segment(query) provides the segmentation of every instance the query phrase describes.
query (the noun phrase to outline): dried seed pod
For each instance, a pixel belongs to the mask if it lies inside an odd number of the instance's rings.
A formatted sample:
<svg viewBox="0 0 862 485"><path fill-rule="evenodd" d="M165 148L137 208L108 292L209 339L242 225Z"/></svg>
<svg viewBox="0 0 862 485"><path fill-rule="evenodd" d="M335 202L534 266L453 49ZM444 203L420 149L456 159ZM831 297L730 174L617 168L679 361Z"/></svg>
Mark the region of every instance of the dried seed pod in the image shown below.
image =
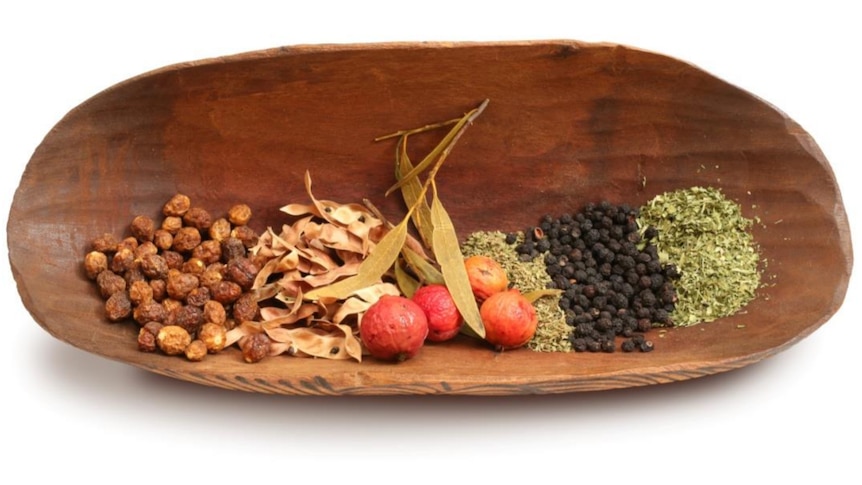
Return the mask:
<svg viewBox="0 0 862 485"><path fill-rule="evenodd" d="M226 342L226 330L223 325L212 322L207 322L199 329L199 339L205 344L206 348L209 353L217 353L224 349Z"/></svg>
<svg viewBox="0 0 862 485"><path fill-rule="evenodd" d="M156 225L153 219L144 215L137 215L132 221L130 225L130 232L139 242L152 241L156 229Z"/></svg>
<svg viewBox="0 0 862 485"><path fill-rule="evenodd" d="M196 246L200 244L202 239L200 232L197 228L185 226L179 229L174 237L172 249L180 253L187 253L192 251Z"/></svg>
<svg viewBox="0 0 862 485"><path fill-rule="evenodd" d="M232 229L230 222L224 218L214 220L208 231L210 238L215 241L220 242L230 237L230 233Z"/></svg>
<svg viewBox="0 0 862 485"><path fill-rule="evenodd" d="M193 340L186 348L184 352L186 357L189 361L198 362L204 359L207 354L208 350L204 342L200 340Z"/></svg>
<svg viewBox="0 0 862 485"><path fill-rule="evenodd" d="M94 250L88 253L85 257L84 262L84 266L86 274L89 279L95 280L99 273L108 269L108 258L104 252Z"/></svg>
<svg viewBox="0 0 862 485"><path fill-rule="evenodd" d="M228 218L231 223L237 226L243 226L247 224L251 218L252 214L251 208L245 204L237 204L230 208L228 212Z"/></svg>
<svg viewBox="0 0 862 485"><path fill-rule="evenodd" d="M117 291L108 298L105 304L105 312L109 321L116 322L126 319L132 314L132 304L129 297L125 291Z"/></svg>
<svg viewBox="0 0 862 485"><path fill-rule="evenodd" d="M171 355L178 355L184 353L185 349L191 342L191 335L182 327L174 325L166 325L160 329L157 335L157 344L160 350L166 354Z"/></svg>
<svg viewBox="0 0 862 485"><path fill-rule="evenodd" d="M181 194L176 194L167 201L163 207L162 212L165 216L182 216L191 208L191 200L187 195Z"/></svg>
<svg viewBox="0 0 862 485"><path fill-rule="evenodd" d="M113 293L125 291L127 285L124 278L109 270L102 271L97 277L96 281L102 296L105 299L109 298Z"/></svg>

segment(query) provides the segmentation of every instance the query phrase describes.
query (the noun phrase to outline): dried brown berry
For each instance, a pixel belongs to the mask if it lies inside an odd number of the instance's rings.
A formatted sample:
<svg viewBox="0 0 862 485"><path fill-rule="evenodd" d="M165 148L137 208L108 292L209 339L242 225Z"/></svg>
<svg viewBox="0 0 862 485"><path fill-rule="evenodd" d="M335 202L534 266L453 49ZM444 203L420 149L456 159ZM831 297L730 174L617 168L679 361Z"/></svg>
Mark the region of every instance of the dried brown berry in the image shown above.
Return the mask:
<svg viewBox="0 0 862 485"><path fill-rule="evenodd" d="M180 268L182 272L197 275L195 276L202 274L206 268L206 263L200 259L196 257L192 257L185 261Z"/></svg>
<svg viewBox="0 0 862 485"><path fill-rule="evenodd" d="M253 294L251 293L244 293L234 302L232 314L234 319L238 322L252 321L256 319L260 311L259 306Z"/></svg>
<svg viewBox="0 0 862 485"><path fill-rule="evenodd" d="M158 254L159 248L151 241L143 241L134 251L136 259L140 259L147 255L151 255Z"/></svg>
<svg viewBox="0 0 862 485"><path fill-rule="evenodd" d="M193 227L199 230L205 230L209 229L212 223L212 217L208 211L199 207L191 207L183 216L183 222L188 226Z"/></svg>
<svg viewBox="0 0 862 485"><path fill-rule="evenodd" d="M199 230L193 227L181 227L178 231L174 238L172 249L175 251L182 253L187 253L192 251L197 245L201 243L202 238Z"/></svg>
<svg viewBox="0 0 862 485"><path fill-rule="evenodd" d="M111 253L117 250L117 246L119 242L114 235L109 233L106 233L94 239L91 244L92 251L97 251L105 253Z"/></svg>
<svg viewBox="0 0 862 485"><path fill-rule="evenodd" d="M124 272L122 275L126 282L128 288L133 283L139 281L144 281L147 279L141 270L137 261L133 266L133 267Z"/></svg>
<svg viewBox="0 0 862 485"><path fill-rule="evenodd" d="M151 322L165 323L168 313L163 304L160 303L153 300L149 300L138 305L133 312L133 317L136 322L141 325L145 325Z"/></svg>
<svg viewBox="0 0 862 485"><path fill-rule="evenodd" d="M202 242L192 250L192 257L201 260L207 265L221 261L221 246L219 242L215 240L207 240Z"/></svg>
<svg viewBox="0 0 862 485"><path fill-rule="evenodd" d="M168 263L164 256L156 254L149 254L141 257L139 266L144 275L148 278L153 279L163 279L167 277L169 268Z"/></svg>
<svg viewBox="0 0 862 485"><path fill-rule="evenodd" d="M116 273L121 273L126 271L133 267L135 263L135 257L134 250L124 247L115 253L111 261L111 270Z"/></svg>
<svg viewBox="0 0 862 485"><path fill-rule="evenodd" d="M210 322L204 324L199 331L199 339L205 344L206 348L209 353L217 353L224 349L226 342L226 330L223 325L216 323Z"/></svg>
<svg viewBox="0 0 862 485"><path fill-rule="evenodd" d="M86 274L89 279L95 279L103 271L108 270L108 259L105 253L93 250L85 255L84 266Z"/></svg>
<svg viewBox="0 0 862 485"><path fill-rule="evenodd" d="M167 296L166 281L162 279L155 279L148 281L151 287L153 292L153 300L160 302Z"/></svg>
<svg viewBox="0 0 862 485"><path fill-rule="evenodd" d="M142 280L133 282L129 286L129 298L134 305L140 305L145 302L153 300L153 290L148 281Z"/></svg>
<svg viewBox="0 0 862 485"><path fill-rule="evenodd" d="M243 226L247 224L251 218L252 214L251 208L245 204L237 204L230 208L228 212L228 218L231 223L237 226Z"/></svg>
<svg viewBox="0 0 862 485"><path fill-rule="evenodd" d="M128 296L125 291L117 291L108 298L105 304L105 309L106 315L109 321L115 322L123 320L129 317L132 312L132 304Z"/></svg>
<svg viewBox="0 0 862 485"><path fill-rule="evenodd" d="M158 249L163 250L167 250L171 248L173 243L173 234L165 229L159 229L154 232L153 242Z"/></svg>
<svg viewBox="0 0 862 485"><path fill-rule="evenodd" d="M248 363L255 363L260 361L268 355L271 347L271 342L265 333L256 333L247 336L240 340L240 346L242 351L243 359Z"/></svg>
<svg viewBox="0 0 862 485"><path fill-rule="evenodd" d="M138 247L139 241L134 237L130 236L130 237L125 238L118 243L116 250L119 251L126 248L134 252L134 250Z"/></svg>
<svg viewBox="0 0 862 485"><path fill-rule="evenodd" d="M211 298L223 304L233 303L243 292L241 287L237 283L230 281L221 281L212 287L211 288Z"/></svg>
<svg viewBox="0 0 862 485"><path fill-rule="evenodd" d="M191 291L199 286L199 282L198 277L192 274L179 272L172 272L168 275L166 288L168 295L175 300L185 300L188 295Z"/></svg>
<svg viewBox="0 0 862 485"><path fill-rule="evenodd" d="M173 236L177 234L179 230L183 227L183 222L181 217L177 216L167 216L162 222L161 229L167 232Z"/></svg>
<svg viewBox="0 0 862 485"><path fill-rule="evenodd" d="M217 301L211 299L204 304L203 309L204 320L207 322L223 325L226 320L226 311L224 305Z"/></svg>
<svg viewBox="0 0 862 485"><path fill-rule="evenodd" d="M253 229L248 226L237 226L231 231L231 236L241 240L246 248L251 248L258 244L259 236Z"/></svg>
<svg viewBox="0 0 862 485"><path fill-rule="evenodd" d="M171 355L178 355L184 353L185 349L191 342L191 335L182 327L174 325L168 325L161 328L157 335L157 344L160 350L166 354Z"/></svg>
<svg viewBox="0 0 862 485"><path fill-rule="evenodd" d="M161 255L165 260L169 269L181 269L185 261L184 257L178 252L168 250L170 251L163 251Z"/></svg>
<svg viewBox="0 0 862 485"><path fill-rule="evenodd" d="M227 263L226 275L227 279L236 283L244 290L250 290L260 269L250 259L243 257L233 259Z"/></svg>
<svg viewBox="0 0 862 485"><path fill-rule="evenodd" d="M200 327L204 322L202 308L186 305L176 310L172 324L182 327L188 331L190 335L196 335Z"/></svg>
<svg viewBox="0 0 862 485"><path fill-rule="evenodd" d="M130 232L139 242L152 241L156 229L156 225L153 219L144 215L137 215L132 221L130 225Z"/></svg>
<svg viewBox="0 0 862 485"><path fill-rule="evenodd" d="M96 280L100 293L105 300L115 293L125 291L126 287L126 282L124 278L109 270L100 272L96 279Z"/></svg>
<svg viewBox="0 0 862 485"><path fill-rule="evenodd" d="M200 286L190 291L186 298L186 304L198 307L203 307L211 299L210 289L204 286Z"/></svg>
<svg viewBox="0 0 862 485"><path fill-rule="evenodd" d="M212 288L217 283L223 280L223 273L225 269L224 265L220 263L215 263L215 264L208 266L206 270L199 276L200 281L200 285L208 288Z"/></svg>
<svg viewBox="0 0 862 485"><path fill-rule="evenodd" d="M236 258L245 257L247 253L247 249L240 239L234 237L230 237L221 241L222 262L227 263Z"/></svg>
<svg viewBox="0 0 862 485"><path fill-rule="evenodd" d="M186 357L189 361L198 362L202 360L206 357L208 349L203 341L199 340L194 340L187 346L184 352Z"/></svg>
<svg viewBox="0 0 862 485"><path fill-rule="evenodd" d="M145 352L155 352L157 348L157 335L162 326L161 324L155 322L151 322L139 329L138 338L138 350Z"/></svg>
<svg viewBox="0 0 862 485"><path fill-rule="evenodd" d="M210 227L208 232L211 239L215 241L220 242L230 237L230 233L232 229L230 222L224 218L219 218L214 221Z"/></svg>
<svg viewBox="0 0 862 485"><path fill-rule="evenodd" d="M165 216L183 216L189 209L191 205L191 201L189 197L183 194L175 194L163 207L162 211Z"/></svg>

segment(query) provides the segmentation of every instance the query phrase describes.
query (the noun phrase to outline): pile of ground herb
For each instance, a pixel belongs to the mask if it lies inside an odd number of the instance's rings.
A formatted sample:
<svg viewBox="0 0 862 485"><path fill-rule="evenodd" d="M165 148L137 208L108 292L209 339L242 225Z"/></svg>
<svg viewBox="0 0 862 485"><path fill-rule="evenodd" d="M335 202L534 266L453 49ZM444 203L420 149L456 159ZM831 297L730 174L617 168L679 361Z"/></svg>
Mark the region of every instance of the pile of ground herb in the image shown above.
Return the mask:
<svg viewBox="0 0 862 485"><path fill-rule="evenodd" d="M546 270L546 266L541 256L532 259L520 258L515 249L522 240L522 236L512 244L507 243L505 234L498 231L480 231L470 235L462 245L462 251L465 257L476 255L483 255L495 259L505 270L511 283L523 293L548 288L551 279ZM526 346L532 350L543 352L567 352L572 350L570 337L572 329L565 321L565 315L560 306L560 296L545 296L534 302L539 322L536 333L533 338Z"/></svg>
<svg viewBox="0 0 862 485"><path fill-rule="evenodd" d="M658 195L641 208L638 223L642 231L652 227L658 230L656 244L662 262L676 265L681 275L675 286L678 298L672 317L675 326L687 326L710 321L736 313L753 299L760 285L759 254L750 231L753 221L743 216L739 204L726 198L720 190L715 188L691 187Z"/></svg>

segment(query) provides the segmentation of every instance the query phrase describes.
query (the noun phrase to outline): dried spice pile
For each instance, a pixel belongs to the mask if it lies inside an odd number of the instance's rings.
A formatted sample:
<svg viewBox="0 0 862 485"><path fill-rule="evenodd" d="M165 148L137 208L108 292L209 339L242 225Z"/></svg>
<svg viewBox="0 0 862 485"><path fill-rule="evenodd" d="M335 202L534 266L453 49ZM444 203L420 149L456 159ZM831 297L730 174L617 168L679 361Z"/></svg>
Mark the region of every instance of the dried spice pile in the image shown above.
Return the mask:
<svg viewBox="0 0 862 485"><path fill-rule="evenodd" d="M675 325L686 326L710 321L736 313L754 298L760 285L759 256L750 231L753 221L742 215L740 205L726 198L719 189L708 187L693 187L657 195L642 208L638 220L642 227L654 227L659 231L655 243L662 261L675 264L682 275L677 283L678 300L672 316Z"/></svg>

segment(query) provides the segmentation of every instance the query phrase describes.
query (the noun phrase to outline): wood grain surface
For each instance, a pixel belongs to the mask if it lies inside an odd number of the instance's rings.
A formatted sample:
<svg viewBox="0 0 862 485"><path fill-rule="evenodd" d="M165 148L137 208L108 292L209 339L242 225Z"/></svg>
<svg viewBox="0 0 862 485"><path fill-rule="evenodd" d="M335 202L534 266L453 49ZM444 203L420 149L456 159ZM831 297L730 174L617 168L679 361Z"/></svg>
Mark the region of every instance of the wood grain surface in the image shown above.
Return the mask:
<svg viewBox="0 0 862 485"><path fill-rule="evenodd" d="M53 336L80 349L167 376L211 386L261 393L329 395L360 394L454 394L499 395L589 391L666 383L715 374L755 363L793 345L825 323L842 304L852 267L850 232L836 177L812 138L776 107L685 62L626 46L547 41L519 43L398 44L295 46L165 67L110 87L75 108L50 131L29 162L13 201L8 224L9 258L23 302L38 323ZM394 142L373 142L377 136L459 116L487 98L490 106L465 134L438 177L441 196L462 238L474 230L518 230L537 222L541 215L578 210L584 203L604 200L638 205L665 191L697 185L715 186L740 203L746 216L760 218L753 232L767 262L761 294L738 315L707 324L669 330L649 354L535 353L525 349L498 353L467 337L445 345L427 345L417 357L401 364L273 358L251 366L233 349L197 363L136 350L134 323L108 324L95 285L84 276L82 260L92 238L105 232L124 235L134 214L157 216L164 201L179 191L215 212L245 201L256 212L251 224L259 230L287 221L277 208L304 199L303 173L312 172L316 196L350 203L368 197L394 220L405 212L397 197L382 197L393 181ZM417 154L437 140L430 137L413 143Z"/></svg>

